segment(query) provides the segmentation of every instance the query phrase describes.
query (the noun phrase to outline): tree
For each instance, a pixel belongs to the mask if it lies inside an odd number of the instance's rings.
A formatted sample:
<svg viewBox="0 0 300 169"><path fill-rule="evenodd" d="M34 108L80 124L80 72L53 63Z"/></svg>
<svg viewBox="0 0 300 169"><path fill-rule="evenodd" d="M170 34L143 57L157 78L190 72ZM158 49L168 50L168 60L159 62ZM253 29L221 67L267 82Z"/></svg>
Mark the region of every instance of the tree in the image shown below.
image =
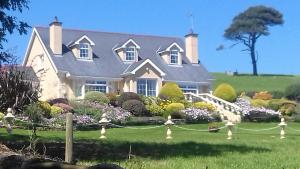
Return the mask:
<svg viewBox="0 0 300 169"><path fill-rule="evenodd" d="M20 21L18 21L16 17L11 15L6 14L8 13L10 14L12 13L8 11L19 11L21 14L24 8L28 8L27 3L28 5L28 0L1 0L0 5L0 56L0 68L2 63L10 62L10 59L14 56L8 51L4 51L3 44L3 42L7 42L7 40L5 37L8 33L11 34L16 30L18 31L20 35L28 33L27 32L27 28L29 28L29 26L26 22ZM4 12L7 11L7 13Z"/></svg>
<svg viewBox="0 0 300 169"><path fill-rule="evenodd" d="M255 46L259 37L269 35L269 26L282 25L283 23L283 16L280 12L273 8L262 6L255 6L249 8L235 17L234 18L230 26L225 30L224 37L230 40L236 41L245 45L247 47L242 51L246 51L250 52L253 68L253 75L258 75L257 70L257 65L258 57L256 53Z"/></svg>

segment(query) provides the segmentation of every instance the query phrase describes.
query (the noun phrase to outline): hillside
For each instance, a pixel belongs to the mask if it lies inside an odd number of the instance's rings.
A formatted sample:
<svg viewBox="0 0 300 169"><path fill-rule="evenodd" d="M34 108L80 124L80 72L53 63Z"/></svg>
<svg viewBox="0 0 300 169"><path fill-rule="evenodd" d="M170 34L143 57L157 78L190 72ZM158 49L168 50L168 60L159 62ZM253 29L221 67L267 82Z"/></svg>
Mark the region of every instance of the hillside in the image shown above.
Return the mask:
<svg viewBox="0 0 300 169"><path fill-rule="evenodd" d="M236 90L237 91L284 91L286 87L287 86L291 84L296 82L300 82L300 76L286 75L262 75L255 77L256 76L246 75L229 76L223 73L212 73L212 74L216 80L213 83L213 89L215 89L218 84L223 83L228 83L232 85Z"/></svg>

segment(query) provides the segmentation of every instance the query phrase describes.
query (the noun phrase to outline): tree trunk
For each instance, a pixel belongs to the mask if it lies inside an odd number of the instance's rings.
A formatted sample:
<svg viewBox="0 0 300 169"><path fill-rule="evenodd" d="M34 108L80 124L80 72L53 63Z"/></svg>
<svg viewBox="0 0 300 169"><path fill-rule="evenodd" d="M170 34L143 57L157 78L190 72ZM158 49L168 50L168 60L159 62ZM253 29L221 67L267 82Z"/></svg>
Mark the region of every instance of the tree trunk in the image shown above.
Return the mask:
<svg viewBox="0 0 300 169"><path fill-rule="evenodd" d="M250 53L252 62L253 70L253 74L254 76L258 76L257 69L257 61L255 51L255 45L256 41L255 36L251 38L252 44L251 42L250 49Z"/></svg>

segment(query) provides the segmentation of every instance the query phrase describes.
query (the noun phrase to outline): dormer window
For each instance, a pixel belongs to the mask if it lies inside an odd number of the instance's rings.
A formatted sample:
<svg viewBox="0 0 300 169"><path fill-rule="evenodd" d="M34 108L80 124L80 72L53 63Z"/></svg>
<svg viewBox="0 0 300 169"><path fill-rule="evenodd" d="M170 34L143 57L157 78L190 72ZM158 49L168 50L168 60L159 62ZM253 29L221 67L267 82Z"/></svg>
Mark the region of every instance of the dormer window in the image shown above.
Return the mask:
<svg viewBox="0 0 300 169"><path fill-rule="evenodd" d="M126 48L126 56L125 60L128 61L135 61L135 58L136 50L134 46L130 46Z"/></svg>
<svg viewBox="0 0 300 169"><path fill-rule="evenodd" d="M171 50L170 53L170 64L178 64L178 54L179 56L178 52L179 54L178 50Z"/></svg>
<svg viewBox="0 0 300 169"><path fill-rule="evenodd" d="M88 58L89 56L89 51L88 53L89 47L89 45L85 43L81 43L79 44L80 52L80 58Z"/></svg>

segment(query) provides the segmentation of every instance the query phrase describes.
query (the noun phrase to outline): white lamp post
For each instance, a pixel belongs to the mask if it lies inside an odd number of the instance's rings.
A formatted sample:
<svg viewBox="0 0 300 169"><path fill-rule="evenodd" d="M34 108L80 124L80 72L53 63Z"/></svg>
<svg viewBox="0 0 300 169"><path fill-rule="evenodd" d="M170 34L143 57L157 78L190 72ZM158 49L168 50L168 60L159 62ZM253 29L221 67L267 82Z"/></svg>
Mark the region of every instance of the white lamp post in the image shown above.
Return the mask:
<svg viewBox="0 0 300 169"><path fill-rule="evenodd" d="M102 128L101 130L101 134L100 139L105 139L108 137L105 136L106 132L106 129L105 128L110 121L110 119L109 121L106 117L106 113L103 113L102 116L101 120L99 122Z"/></svg>
<svg viewBox="0 0 300 169"><path fill-rule="evenodd" d="M228 131L227 135L228 135L227 139L230 140L232 139L232 134L233 136L232 131L232 129L234 125L231 121L228 121L226 125L228 129Z"/></svg>
<svg viewBox="0 0 300 169"><path fill-rule="evenodd" d="M8 107L6 116L4 116L5 121L7 122L7 127L6 125L7 129L7 131L10 135L12 132L12 127L15 116L12 114L12 110L13 109L9 108Z"/></svg>
<svg viewBox="0 0 300 169"><path fill-rule="evenodd" d="M168 119L168 120L163 124L167 126L167 135L166 139L172 139L171 133L172 135L171 126L171 125L175 125L174 124L171 119L171 117L169 114Z"/></svg>
<svg viewBox="0 0 300 169"><path fill-rule="evenodd" d="M284 139L285 137L285 128L287 125L285 122L284 118L281 118L281 122L277 125L279 125L281 129L280 134L280 139Z"/></svg>

